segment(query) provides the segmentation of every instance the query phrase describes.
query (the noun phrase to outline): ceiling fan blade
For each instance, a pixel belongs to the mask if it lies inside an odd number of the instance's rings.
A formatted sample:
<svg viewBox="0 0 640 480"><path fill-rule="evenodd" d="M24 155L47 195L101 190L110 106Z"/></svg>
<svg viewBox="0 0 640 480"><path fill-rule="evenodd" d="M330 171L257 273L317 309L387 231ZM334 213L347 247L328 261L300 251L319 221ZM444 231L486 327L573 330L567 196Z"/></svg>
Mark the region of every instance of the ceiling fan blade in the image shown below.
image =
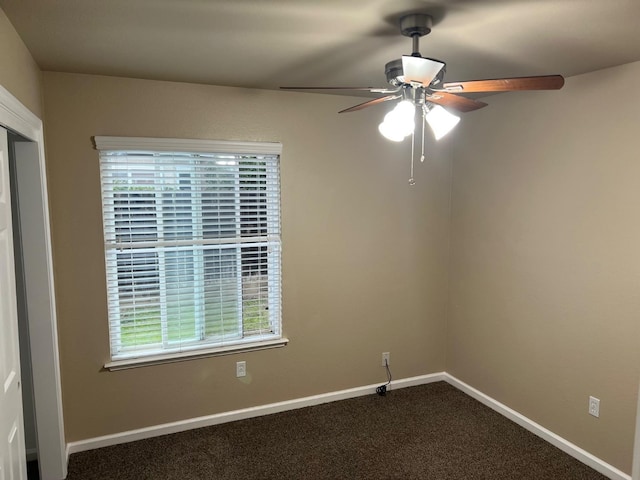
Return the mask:
<svg viewBox="0 0 640 480"><path fill-rule="evenodd" d="M414 82L418 82L427 87L445 65L443 62L427 58L405 55L402 58L403 77L405 83Z"/></svg>
<svg viewBox="0 0 640 480"><path fill-rule="evenodd" d="M282 90L319 90L338 91L342 90L347 91L367 91L372 93L381 94L392 94L396 93L401 89L398 87L387 88L373 87L313 87L305 86L303 87L278 87Z"/></svg>
<svg viewBox="0 0 640 480"><path fill-rule="evenodd" d="M391 100L398 99L396 98L401 98L401 95L388 95L383 97L382 97L371 100L354 106L340 111L339 113L345 113L359 110Z"/></svg>
<svg viewBox="0 0 640 480"><path fill-rule="evenodd" d="M443 90L450 92L462 92L466 93L479 92L521 91L524 90L547 90L560 89L564 84L564 78L560 75L549 75L547 76L521 77L511 78L454 82L444 83Z"/></svg>
<svg viewBox="0 0 640 480"><path fill-rule="evenodd" d="M487 106L487 104L483 102L452 94L445 92L437 91L427 95L426 101L430 102L462 112L470 112Z"/></svg>
<svg viewBox="0 0 640 480"><path fill-rule="evenodd" d="M373 87L313 87L305 86L303 87L279 87L280 89L285 90L355 90L366 91L377 90Z"/></svg>

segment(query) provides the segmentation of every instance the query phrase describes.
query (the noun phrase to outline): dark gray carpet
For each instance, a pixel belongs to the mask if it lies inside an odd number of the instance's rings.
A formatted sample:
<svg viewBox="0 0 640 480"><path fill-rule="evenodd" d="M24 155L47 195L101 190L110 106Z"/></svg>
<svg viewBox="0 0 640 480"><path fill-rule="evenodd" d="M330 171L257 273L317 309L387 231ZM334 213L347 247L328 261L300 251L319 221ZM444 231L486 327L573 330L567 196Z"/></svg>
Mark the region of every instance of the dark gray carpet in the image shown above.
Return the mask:
<svg viewBox="0 0 640 480"><path fill-rule="evenodd" d="M39 475L38 464L37 460L33 460L35 461L28 461L27 464L27 480L38 480L40 479Z"/></svg>
<svg viewBox="0 0 640 480"><path fill-rule="evenodd" d="M569 480L606 478L446 383L437 383L391 391L384 397L373 395L246 420L75 454L70 459L68 480L116 479L120 480L165 479L185 480L274 479L418 479L444 480L495 479Z"/></svg>

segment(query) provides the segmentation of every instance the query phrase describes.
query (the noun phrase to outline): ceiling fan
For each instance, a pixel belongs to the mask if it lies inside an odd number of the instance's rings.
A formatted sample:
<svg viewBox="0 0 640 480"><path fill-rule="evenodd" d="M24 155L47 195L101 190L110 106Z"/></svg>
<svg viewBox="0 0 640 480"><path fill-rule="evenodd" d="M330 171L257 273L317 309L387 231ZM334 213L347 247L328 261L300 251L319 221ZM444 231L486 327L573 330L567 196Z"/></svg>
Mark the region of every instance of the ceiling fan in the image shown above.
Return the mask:
<svg viewBox="0 0 640 480"><path fill-rule="evenodd" d="M340 111L339 113L353 112L389 101L402 99L379 126L380 132L387 138L394 141L400 141L409 135L413 135L415 126L415 114L418 109L422 114L422 144L423 154L420 160L424 160L424 124L429 124L437 140L450 131L459 121L459 117L453 115L451 111L465 113L485 107L488 103L459 95L469 93L480 93L533 90L559 90L564 84L564 78L560 75L552 75L464 81L458 82L444 82L446 63L440 60L421 56L419 49L419 39L431 32L433 20L430 15L422 13L411 13L400 17L400 34L412 38L413 53L391 61L385 65L385 74L390 87L385 88L363 87L280 87L286 90L343 90L364 91L384 95ZM412 154L411 177L408 183L413 184L413 151Z"/></svg>

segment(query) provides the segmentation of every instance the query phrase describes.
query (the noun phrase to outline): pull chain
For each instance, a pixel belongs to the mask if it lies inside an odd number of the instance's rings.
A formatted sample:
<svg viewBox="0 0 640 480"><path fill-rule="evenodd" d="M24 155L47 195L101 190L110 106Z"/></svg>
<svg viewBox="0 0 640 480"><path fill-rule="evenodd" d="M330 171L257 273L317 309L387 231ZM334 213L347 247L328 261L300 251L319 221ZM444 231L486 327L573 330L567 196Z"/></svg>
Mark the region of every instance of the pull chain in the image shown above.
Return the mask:
<svg viewBox="0 0 640 480"><path fill-rule="evenodd" d="M425 159L425 154L424 156L425 148L425 133L426 113L425 108L423 105L422 116L422 143L421 156L420 160L422 164L423 163Z"/></svg>
<svg viewBox="0 0 640 480"><path fill-rule="evenodd" d="M410 186L411 186L415 185L414 172L414 152L415 136L415 132L411 132L411 162L410 177L408 182Z"/></svg>
<svg viewBox="0 0 640 480"><path fill-rule="evenodd" d="M421 154L420 161L422 164L425 160L425 139L426 119L426 115L428 112L427 106L423 104L422 111L422 119L421 144ZM411 152L410 177L408 182L411 186L415 185L414 172L415 145L415 144L415 128L411 135Z"/></svg>

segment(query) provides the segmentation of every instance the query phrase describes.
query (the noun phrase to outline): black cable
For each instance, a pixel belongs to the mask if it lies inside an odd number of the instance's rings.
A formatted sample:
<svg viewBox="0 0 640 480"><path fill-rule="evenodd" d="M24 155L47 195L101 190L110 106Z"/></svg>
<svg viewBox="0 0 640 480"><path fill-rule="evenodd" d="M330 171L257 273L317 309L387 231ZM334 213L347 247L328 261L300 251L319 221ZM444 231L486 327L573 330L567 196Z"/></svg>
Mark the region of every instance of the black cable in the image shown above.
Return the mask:
<svg viewBox="0 0 640 480"><path fill-rule="evenodd" d="M388 381L387 383L376 388L376 393L381 396L385 396L386 395L387 387L391 383L392 379L392 375L389 367L388 362L385 358L385 365L387 372Z"/></svg>

